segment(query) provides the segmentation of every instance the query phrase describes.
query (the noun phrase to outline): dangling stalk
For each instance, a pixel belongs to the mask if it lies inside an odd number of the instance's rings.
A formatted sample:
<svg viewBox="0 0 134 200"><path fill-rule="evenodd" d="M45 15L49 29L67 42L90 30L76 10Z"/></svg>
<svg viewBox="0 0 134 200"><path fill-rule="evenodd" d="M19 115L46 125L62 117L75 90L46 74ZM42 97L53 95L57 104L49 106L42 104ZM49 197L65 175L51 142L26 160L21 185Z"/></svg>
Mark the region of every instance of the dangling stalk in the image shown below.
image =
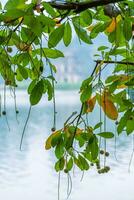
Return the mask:
<svg viewBox="0 0 134 200"><path fill-rule="evenodd" d="M129 163L128 171L130 174L130 169L133 158L134 154L134 135L132 135L132 151Z"/></svg>
<svg viewBox="0 0 134 200"><path fill-rule="evenodd" d="M22 150L22 144L25 132L29 119L31 111L32 106L30 106L27 117L24 127L22 133L20 144L20 150Z"/></svg>

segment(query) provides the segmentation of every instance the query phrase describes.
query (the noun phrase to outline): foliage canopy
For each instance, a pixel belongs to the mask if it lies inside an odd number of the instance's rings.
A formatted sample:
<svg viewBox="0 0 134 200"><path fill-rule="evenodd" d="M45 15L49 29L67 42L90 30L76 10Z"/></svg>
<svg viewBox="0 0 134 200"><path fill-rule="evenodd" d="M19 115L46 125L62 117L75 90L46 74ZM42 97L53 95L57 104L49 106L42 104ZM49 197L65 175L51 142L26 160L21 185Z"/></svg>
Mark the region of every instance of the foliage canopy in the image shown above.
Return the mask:
<svg viewBox="0 0 134 200"><path fill-rule="evenodd" d="M44 94L48 94L48 100L54 102L54 122L51 135L48 138L45 144L46 149L54 148L57 160L55 164L55 168L56 172L64 170L65 174L70 172L75 164L82 171L87 170L95 163L99 173L109 172L109 168L106 164L106 158L109 154L106 150L106 140L114 137L114 133L110 132L106 129L106 118L114 120L117 126L117 131L119 135L124 131L129 135L133 133L134 129L134 93L132 94L134 87L134 2L129 0L117 2L118 1L101 1L101 6L99 1L81 2L70 1L61 3L57 2L51 2L32 0L30 4L25 0L8 0L5 6L0 4L0 72L4 81L5 87L9 87L13 88L14 92L19 82L26 80L30 81L27 91L30 99L31 107L38 104ZM91 75L87 79L82 82L80 89L80 94L81 108L79 114L73 112L64 124L63 128L56 130L56 123L55 119L56 115L55 100L55 74L57 70L53 60L60 57L64 57L64 53L55 47L62 41L66 47L70 45L72 41L72 33L75 33L80 42L83 42L93 46L93 39L103 33L109 42L109 46L100 46L96 55L96 64ZM92 128L87 119L97 104L100 106L100 115L98 118L98 123ZM113 64L114 68L110 75L103 81L101 77L103 71L109 64ZM104 154L104 164L100 166L100 154ZM50 68L50 74L45 77L45 67ZM100 149L102 140L104 140L104 151ZM104 120L102 117L102 110L104 113ZM6 115L6 109L2 114ZM82 5L87 5L87 7L82 7ZM114 2L111 4L107 3Z"/></svg>

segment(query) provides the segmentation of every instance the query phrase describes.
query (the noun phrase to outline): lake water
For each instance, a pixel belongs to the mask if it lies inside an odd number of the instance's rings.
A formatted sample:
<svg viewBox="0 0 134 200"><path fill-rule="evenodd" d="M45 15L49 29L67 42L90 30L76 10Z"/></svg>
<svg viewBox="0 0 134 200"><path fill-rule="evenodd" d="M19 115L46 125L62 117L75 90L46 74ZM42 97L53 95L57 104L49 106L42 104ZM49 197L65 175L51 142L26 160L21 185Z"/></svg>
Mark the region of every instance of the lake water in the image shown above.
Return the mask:
<svg viewBox="0 0 134 200"><path fill-rule="evenodd" d="M10 128L10 132L9 132L4 115L1 117L0 122L0 200L57 200L57 190L58 174L53 170L54 160L53 151L44 151L44 142L50 133L50 130L52 126L52 103L48 103L45 97L38 106L33 107L31 113L28 125L26 130L22 148L22 151L19 150L20 140L23 128L27 115L29 106L28 102L29 102L27 95L22 91L17 92L17 104L19 111L18 119L19 123L16 121L14 107L14 102L12 96L7 94L7 115ZM130 174L128 171L128 166L132 151L132 137L127 137L124 135L117 140L117 161L115 157L115 142L113 141L108 142L108 148L111 156L108 158L107 163L111 167L111 171L107 174L99 175L94 168L85 173L82 183L80 180L82 173L76 169L75 176L72 175L73 186L72 193L69 199L70 200L134 200L134 163L132 162ZM58 128L62 127L63 123L72 112L72 111L79 110L79 99L77 91L57 91L56 98L57 96L57 126ZM61 173L61 200L66 199L67 179L66 175ZM95 124L98 113L97 109L94 113L94 117L89 118L90 124ZM115 131L115 125L108 121L108 127L113 131Z"/></svg>

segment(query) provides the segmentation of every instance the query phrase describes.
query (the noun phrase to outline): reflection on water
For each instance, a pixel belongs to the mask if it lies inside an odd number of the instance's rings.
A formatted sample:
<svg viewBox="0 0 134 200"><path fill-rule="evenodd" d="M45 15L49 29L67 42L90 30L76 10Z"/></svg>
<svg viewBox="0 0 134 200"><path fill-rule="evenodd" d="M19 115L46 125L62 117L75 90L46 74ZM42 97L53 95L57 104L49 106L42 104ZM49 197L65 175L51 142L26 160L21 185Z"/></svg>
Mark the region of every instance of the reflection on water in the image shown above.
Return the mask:
<svg viewBox="0 0 134 200"><path fill-rule="evenodd" d="M52 151L48 152L44 150L43 144L49 133L52 125L52 120L53 116L52 111L52 104L43 99L40 105L33 107L23 143L22 151L19 150L20 139L22 131L28 111L28 98L24 92L20 91L17 95L17 103L19 111L18 119L19 123L16 121L14 107L14 102L12 97L8 95L7 102L7 115L11 130L9 133L4 116L0 120L0 193L0 199L5 200L55 200L57 199L57 173L53 170L54 158ZM76 170L75 175L73 178L73 191L70 200L80 200L82 199L87 200L91 199L96 200L134 200L134 194L133 187L134 183L133 164L132 162L131 173L128 173L128 165L132 149L132 138L124 135L121 138L117 139L117 151L116 155L118 160L115 159L115 141L110 141L107 145L111 155L107 164L111 166L112 170L109 174L98 175L94 169L92 169L88 172L86 172L82 184L80 181L82 173ZM64 92L57 92L57 127L60 128L68 116L74 111L79 110L79 100L77 92L73 91L68 91ZM61 183L61 199L65 199L66 194L67 182L66 174L65 176L63 173ZM99 111L95 110L93 116L88 119L91 124L96 124L96 117ZM107 127L115 133L115 125L111 122L108 121Z"/></svg>

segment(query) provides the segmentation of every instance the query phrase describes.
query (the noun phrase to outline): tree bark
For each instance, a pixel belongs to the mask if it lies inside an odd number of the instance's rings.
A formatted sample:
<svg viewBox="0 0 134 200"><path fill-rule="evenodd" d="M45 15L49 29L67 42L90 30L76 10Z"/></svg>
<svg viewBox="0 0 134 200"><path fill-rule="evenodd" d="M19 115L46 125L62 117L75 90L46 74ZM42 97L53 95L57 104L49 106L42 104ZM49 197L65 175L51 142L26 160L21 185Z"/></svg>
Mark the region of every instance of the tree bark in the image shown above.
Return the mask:
<svg viewBox="0 0 134 200"><path fill-rule="evenodd" d="M60 10L71 10L69 11L73 10L77 13L79 13L89 8L91 8L99 6L107 5L111 3L123 2L125 0L96 0L94 1L90 0L92 1L78 2L63 2L53 1L48 3L52 6L52 7L57 9Z"/></svg>

